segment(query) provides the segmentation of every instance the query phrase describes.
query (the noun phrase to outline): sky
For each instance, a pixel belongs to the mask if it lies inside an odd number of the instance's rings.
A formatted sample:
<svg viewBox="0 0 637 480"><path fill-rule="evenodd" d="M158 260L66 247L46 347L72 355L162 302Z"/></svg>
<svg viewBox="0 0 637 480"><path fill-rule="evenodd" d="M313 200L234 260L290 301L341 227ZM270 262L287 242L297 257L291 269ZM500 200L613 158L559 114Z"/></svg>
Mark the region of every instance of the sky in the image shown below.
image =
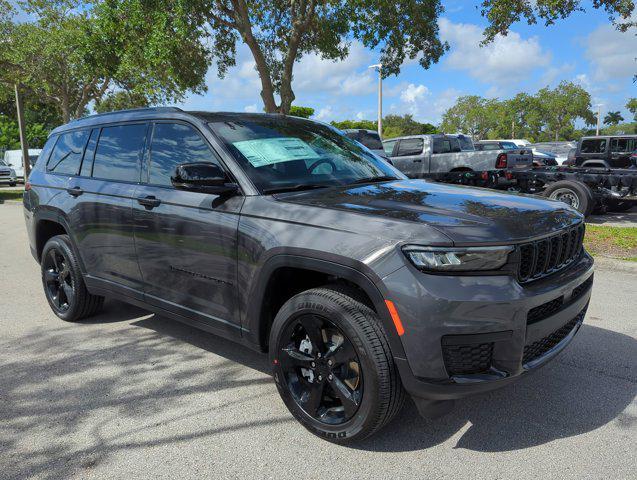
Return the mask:
<svg viewBox="0 0 637 480"><path fill-rule="evenodd" d="M545 86L555 87L562 79L578 83L592 95L593 104L601 104L602 119L606 111L619 110L628 121L631 116L624 107L628 98L637 96L637 84L632 82L637 69L637 36L633 33L621 33L612 26L606 14L584 1L586 12L576 13L552 26L514 24L506 37L499 37L485 48L479 45L486 22L480 15L478 0L444 0L445 11L439 19L440 37L449 43L450 48L437 64L425 71L416 61L406 61L399 75L386 78L383 83L383 114L412 114L417 121L439 124L443 113L462 95L480 95L485 97L507 99L519 92L533 93ZM378 62L378 53L367 49L357 42L352 42L349 56L343 61L335 62L324 60L315 55L307 55L295 66L293 87L296 97L295 104L315 108L315 118L324 121L352 119L375 119L377 114L377 74L367 67ZM203 95L189 95L179 106L186 109L221 111L263 111L259 81L250 52L245 45L238 45L237 65L228 72L225 79L219 80L214 64L207 73L208 92Z"/></svg>

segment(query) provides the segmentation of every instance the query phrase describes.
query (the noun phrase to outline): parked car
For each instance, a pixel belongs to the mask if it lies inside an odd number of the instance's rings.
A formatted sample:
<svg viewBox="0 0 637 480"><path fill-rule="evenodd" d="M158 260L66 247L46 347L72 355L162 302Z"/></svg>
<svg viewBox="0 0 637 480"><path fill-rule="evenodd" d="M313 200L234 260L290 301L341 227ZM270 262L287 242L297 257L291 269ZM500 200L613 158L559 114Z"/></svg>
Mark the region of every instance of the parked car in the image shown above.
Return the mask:
<svg viewBox="0 0 637 480"><path fill-rule="evenodd" d="M534 165L539 166L555 166L559 165L558 161L554 155L548 152L546 152L532 148L533 157L533 161Z"/></svg>
<svg viewBox="0 0 637 480"><path fill-rule="evenodd" d="M471 136L463 134L447 134L447 136L457 138L462 151L475 151L476 149L473 141Z"/></svg>
<svg viewBox="0 0 637 480"><path fill-rule="evenodd" d="M559 141L557 142L546 142L531 144L531 146L534 152L539 151L554 155L558 165L563 165L567 161L569 152L572 149L576 148L578 142L564 141Z"/></svg>
<svg viewBox="0 0 637 480"><path fill-rule="evenodd" d="M357 141L377 155L384 159L388 160L387 154L383 148L382 142L378 132L372 130L360 129L345 129L343 131L347 137Z"/></svg>
<svg viewBox="0 0 637 480"><path fill-rule="evenodd" d="M410 178L422 178L432 173L445 172L482 171L501 169L529 168L532 164L532 151L508 150L499 149L495 151L462 151L459 140L456 136L440 134L431 134L394 138L383 142L384 150L390 153L393 164Z"/></svg>
<svg viewBox="0 0 637 480"><path fill-rule="evenodd" d="M516 147L520 148L524 148L528 147L531 143L528 140L524 139L494 139L496 140L491 140L489 141L501 142L505 142L512 143L517 146Z"/></svg>
<svg viewBox="0 0 637 480"><path fill-rule="evenodd" d="M53 130L25 188L24 213L32 253L40 265L45 296L53 312L64 321L76 321L99 312L105 296L120 299L268 353L275 383L290 412L311 432L339 444L360 440L386 425L400 409L407 391L423 415L442 414L456 398L501 387L549 362L569 344L581 326L589 302L593 277L593 260L583 249L584 217L562 202L410 179L328 125L281 115L184 112L175 108L156 108L102 114L75 121Z"/></svg>
<svg viewBox="0 0 637 480"><path fill-rule="evenodd" d="M24 165L22 157L22 150L6 150L4 156L4 162L12 168L13 168L15 172L18 179L24 179ZM33 166L36 162L39 155L42 149L28 149L30 166Z"/></svg>
<svg viewBox="0 0 637 480"><path fill-rule="evenodd" d="M631 157L634 151L637 150L637 135L623 135L619 136L604 136L582 137L578 143L572 159L568 162L570 166L599 168L630 168L632 162Z"/></svg>
<svg viewBox="0 0 637 480"><path fill-rule="evenodd" d="M0 159L0 183L7 183L11 186L16 186L16 173L14 169L7 165L4 161Z"/></svg>

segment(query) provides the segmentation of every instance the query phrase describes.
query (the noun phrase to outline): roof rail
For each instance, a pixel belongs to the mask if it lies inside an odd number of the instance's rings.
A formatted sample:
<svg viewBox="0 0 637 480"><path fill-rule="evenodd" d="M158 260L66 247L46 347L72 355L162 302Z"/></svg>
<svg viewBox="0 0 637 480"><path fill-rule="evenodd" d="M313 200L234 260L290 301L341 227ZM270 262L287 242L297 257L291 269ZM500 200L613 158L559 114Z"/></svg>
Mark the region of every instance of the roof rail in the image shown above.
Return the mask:
<svg viewBox="0 0 637 480"><path fill-rule="evenodd" d="M146 112L179 112L184 111L178 107L146 107L144 108L140 108L120 110L89 115L84 117L79 118L69 123L72 123L81 120L91 118L107 116L117 114L125 113Z"/></svg>

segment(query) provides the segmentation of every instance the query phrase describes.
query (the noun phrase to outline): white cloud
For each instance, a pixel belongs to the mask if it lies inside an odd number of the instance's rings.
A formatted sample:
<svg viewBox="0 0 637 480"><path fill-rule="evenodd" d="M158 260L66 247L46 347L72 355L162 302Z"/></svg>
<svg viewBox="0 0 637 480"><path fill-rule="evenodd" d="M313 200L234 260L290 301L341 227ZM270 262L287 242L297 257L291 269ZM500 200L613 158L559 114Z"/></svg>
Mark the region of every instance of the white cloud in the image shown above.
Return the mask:
<svg viewBox="0 0 637 480"><path fill-rule="evenodd" d="M331 106L327 106L322 108L321 108L315 116L316 119L322 121L328 121L334 118L334 113Z"/></svg>
<svg viewBox="0 0 637 480"><path fill-rule="evenodd" d="M423 99L430 94L429 89L424 85L420 84L417 86L411 82L405 89L401 92L400 97L403 102L410 103L414 103Z"/></svg>
<svg viewBox="0 0 637 480"><path fill-rule="evenodd" d="M257 104L252 104L244 107L244 111L248 113L256 113L258 110Z"/></svg>
<svg viewBox="0 0 637 480"><path fill-rule="evenodd" d="M541 76L540 81L542 86L550 86L554 85L564 78L565 76L570 74L575 68L575 63L565 63L558 66L551 66L547 68Z"/></svg>
<svg viewBox="0 0 637 480"><path fill-rule="evenodd" d="M444 65L453 69L466 71L474 78L483 82L501 85L508 85L525 80L534 68L549 66L551 59L551 55L543 50L537 37L523 38L516 32L511 32L506 36L498 35L493 42L485 46L480 46L483 36L483 31L480 26L473 24L454 23L446 18L441 18L439 22L441 39L449 42L451 48Z"/></svg>
<svg viewBox="0 0 637 480"><path fill-rule="evenodd" d="M633 31L622 33L611 25L602 25L588 35L585 42L586 46L585 54L593 69L593 78L598 81L622 78L629 78L637 73L637 37Z"/></svg>

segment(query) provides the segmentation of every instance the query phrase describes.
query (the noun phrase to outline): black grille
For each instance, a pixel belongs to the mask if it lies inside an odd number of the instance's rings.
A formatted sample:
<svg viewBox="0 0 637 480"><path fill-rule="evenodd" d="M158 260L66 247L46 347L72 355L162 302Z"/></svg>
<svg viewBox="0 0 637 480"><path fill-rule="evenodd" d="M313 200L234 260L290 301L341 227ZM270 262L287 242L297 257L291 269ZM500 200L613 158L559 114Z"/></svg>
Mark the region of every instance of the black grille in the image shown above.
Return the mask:
<svg viewBox="0 0 637 480"><path fill-rule="evenodd" d="M523 364L526 364L540 357L557 345L571 332L582 319L585 313L585 310L566 324L549 335L524 347Z"/></svg>
<svg viewBox="0 0 637 480"><path fill-rule="evenodd" d="M571 298L572 300L576 300L578 298L583 294L592 286L593 280L593 275L591 275L588 279L578 286L573 290Z"/></svg>
<svg viewBox="0 0 637 480"><path fill-rule="evenodd" d="M578 226L541 240L530 243L524 244L520 246L520 262L518 270L519 279L521 283L532 281L543 277L559 270L565 267L575 260L580 254L582 247L585 230L583 223Z"/></svg>
<svg viewBox="0 0 637 480"><path fill-rule="evenodd" d="M487 371L490 367L493 353L493 343L482 343L480 344L450 345L443 345L443 356L446 368L449 375L473 374Z"/></svg>
<svg viewBox="0 0 637 480"><path fill-rule="evenodd" d="M562 307L563 303L563 296L560 297L533 308L528 312L527 319L527 324L531 324L542 320L549 317L554 314L558 312Z"/></svg>

